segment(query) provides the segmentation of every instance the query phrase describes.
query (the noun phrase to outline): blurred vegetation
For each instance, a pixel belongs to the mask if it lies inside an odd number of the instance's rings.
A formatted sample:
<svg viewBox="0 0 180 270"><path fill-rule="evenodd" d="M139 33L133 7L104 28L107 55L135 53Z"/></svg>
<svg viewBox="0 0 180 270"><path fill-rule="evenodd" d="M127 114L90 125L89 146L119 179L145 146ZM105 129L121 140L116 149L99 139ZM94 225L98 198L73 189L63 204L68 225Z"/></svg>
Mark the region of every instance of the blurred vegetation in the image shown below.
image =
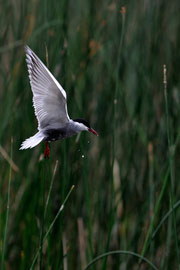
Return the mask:
<svg viewBox="0 0 180 270"><path fill-rule="evenodd" d="M180 190L178 183L180 176L180 145L179 141L180 111L179 101L180 97L180 38L179 1L152 1L148 0L128 1L53 0L9 1L2 0L0 10L0 56L1 60L0 73L0 238L0 249L2 269L30 269L44 233L45 234L72 186L76 185L43 245L43 249L33 269L82 269L97 256L109 251L122 250L136 253L145 257L159 269L179 269L179 233L180 217L179 204ZM51 157L49 161L42 161L42 155L44 148L44 143L31 150L19 151L21 142L36 133L37 123L32 106L32 97L25 60L23 44L28 44L32 49L48 66L51 71L67 92L69 114L72 119L78 117L89 119L93 128L99 132L99 138L85 132L78 137L74 137L51 144ZM119 254L106 257L91 266L91 269L120 269L152 269L147 263L132 255ZM166 86L163 82L163 64L167 67L167 105L165 101L165 90ZM43 223L43 211L51 183L52 189L45 218ZM10 179L9 215L7 221L8 185ZM57 167L53 178L53 173L56 163ZM171 211L174 204L177 211Z"/></svg>

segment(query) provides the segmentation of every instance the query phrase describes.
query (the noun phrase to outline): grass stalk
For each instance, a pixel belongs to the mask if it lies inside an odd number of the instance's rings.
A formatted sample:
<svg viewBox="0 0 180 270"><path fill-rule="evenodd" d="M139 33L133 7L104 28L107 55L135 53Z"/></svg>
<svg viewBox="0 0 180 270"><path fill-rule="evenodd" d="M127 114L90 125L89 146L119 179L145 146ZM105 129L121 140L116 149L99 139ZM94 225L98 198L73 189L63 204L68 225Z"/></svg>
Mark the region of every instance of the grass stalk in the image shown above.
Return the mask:
<svg viewBox="0 0 180 270"><path fill-rule="evenodd" d="M121 60L121 55L123 43L124 36L125 22L125 13L122 13L122 17L121 32L119 43L118 45L117 62L115 77L115 89L113 103L114 104L113 109L113 127L112 146L112 151L111 170L111 179L110 194L111 192L109 211L110 215L109 220L108 236L106 246L106 250L110 249L109 248L110 241L111 237L111 233L114 222L114 197L115 199L114 192L114 177L113 173L114 167L114 163L116 156L116 149L117 145L116 140L117 116L118 95L119 87L119 72ZM105 255L103 264L102 269L106 269L107 258ZM119 18L119 12L117 15L117 21ZM118 26L118 21L117 24Z"/></svg>
<svg viewBox="0 0 180 270"><path fill-rule="evenodd" d="M155 198L154 189L155 189L154 184L154 173L153 150L153 144L150 142L148 146L148 150L149 164L149 186L150 190L149 195L149 215L151 223L153 219L154 209L154 196ZM154 255L154 244L151 240L150 247L151 259L153 259Z"/></svg>
<svg viewBox="0 0 180 270"><path fill-rule="evenodd" d="M51 194L54 181L54 180L56 173L58 165L58 160L56 160L56 163L54 168L53 175L51 179L49 190L45 206L44 215L45 219L46 217L46 215L49 202Z"/></svg>
<svg viewBox="0 0 180 270"><path fill-rule="evenodd" d="M69 197L75 186L73 185L68 193L58 211L58 212L50 225L46 233L43 238L42 243L41 247L40 245L39 247L36 254L30 267L30 270L32 270L34 266L39 255L39 252L41 252L42 247L44 243L52 229L54 225L60 214L63 210L66 203Z"/></svg>
<svg viewBox="0 0 180 270"><path fill-rule="evenodd" d="M115 77L115 89L113 103L114 104L113 109L113 127L112 146L112 151L111 170L111 182L110 191L111 195L110 200L110 207L109 214L110 212L108 231L108 236L106 246L106 250L110 249L109 248L110 241L111 237L111 233L114 222L114 197L115 199L114 192L114 173L113 175L114 167L114 163L116 156L116 149L117 145L116 140L117 116L118 95L119 87L119 72L121 60L121 55L123 43L124 36L125 22L125 13L122 13L122 17L121 32L119 43L118 45L117 62ZM107 259L105 255L103 264L102 269L106 269ZM118 26L119 13L117 15L117 24Z"/></svg>
<svg viewBox="0 0 180 270"><path fill-rule="evenodd" d="M174 182L175 182L173 170L174 162L174 157L172 149L173 146L171 138L172 137L171 134L170 121L168 104L167 89L167 72L166 65L163 66L164 81L163 79L164 87L165 106L166 114L166 124L168 143L168 152L170 171L170 206L172 210L173 225L174 237L175 241L176 251L177 264L178 270L180 270L180 266L179 261L180 263L179 250L178 241L177 237L176 218L175 211L173 211L174 197Z"/></svg>
<svg viewBox="0 0 180 270"><path fill-rule="evenodd" d="M106 257L113 255L130 255L138 258L145 262L150 266L151 266L152 269L157 270L159 269L150 261L146 258L139 254L129 251L119 250L115 250L117 251L112 251L105 253L101 255L100 255L91 261L83 270L87 270L88 269L98 261Z"/></svg>
<svg viewBox="0 0 180 270"><path fill-rule="evenodd" d="M161 205L161 204L163 197L164 194L168 183L169 171L170 170L168 170L163 181L163 185L162 186L161 191L158 198L157 203L156 202L154 213L152 217L148 231L146 235L145 241L142 249L141 255L144 256L146 252L150 242L152 233L154 226L155 220L158 215ZM141 263L141 260L138 262Z"/></svg>
<svg viewBox="0 0 180 270"><path fill-rule="evenodd" d="M173 211L175 211L177 207L178 208L180 205L180 200L172 206L174 207L172 208L166 213L157 226L154 231L152 235L152 239L155 237L161 227L164 223L169 217L171 214L172 216Z"/></svg>
<svg viewBox="0 0 180 270"><path fill-rule="evenodd" d="M117 61L116 75L115 80L115 85L114 102L114 111L113 134L113 157L112 168L114 164L114 160L116 155L116 129L117 123L116 125L117 117L117 108L118 100L119 82L119 72L121 60L121 54L123 43L124 36L125 24L125 13L122 13L122 20L121 33L120 40L118 48ZM112 170L113 172L113 167Z"/></svg>
<svg viewBox="0 0 180 270"><path fill-rule="evenodd" d="M42 212L41 221L40 238L40 242L39 247L42 247L43 245L43 241L45 226L45 221L48 205L52 189L53 184L58 162L56 160L56 162L52 178L51 178L49 190L47 198L45 203L46 189L46 184L48 179L50 179L50 166L49 159L47 159L43 161L43 175L42 180L43 178L42 185L42 195L41 193L42 201ZM43 255L42 252L42 248L40 249L39 258L39 264L40 270L42 267L42 259Z"/></svg>
<svg viewBox="0 0 180 270"><path fill-rule="evenodd" d="M7 203L6 213L5 224L4 236L2 248L1 265L1 270L5 269L4 268L5 254L6 247L7 233L7 232L9 216L10 202L10 197L11 183L12 167L11 162L10 164L9 171L8 186ZM12 156L13 142L13 138L11 138L11 148L10 157L12 161Z"/></svg>
<svg viewBox="0 0 180 270"><path fill-rule="evenodd" d="M91 218L90 212L91 214L91 202L89 194L89 186L86 180L87 178L87 169L83 159L83 181L84 191L85 201L87 209L88 215L86 216L88 216L87 220L88 234L89 249L90 257L92 258L94 253L93 246L93 236L91 223L90 216Z"/></svg>
<svg viewBox="0 0 180 270"><path fill-rule="evenodd" d="M39 247L41 247L43 245L42 241L43 241L45 220L45 195L46 189L45 187L47 178L46 177L46 162L47 162L49 161L45 160L43 162L43 174L41 188L41 196L40 196L42 199L42 203L41 207L42 207L41 221L40 236L40 240ZM43 255L42 253L43 251L44 250L40 249L39 258L39 268L42 269L42 259Z"/></svg>

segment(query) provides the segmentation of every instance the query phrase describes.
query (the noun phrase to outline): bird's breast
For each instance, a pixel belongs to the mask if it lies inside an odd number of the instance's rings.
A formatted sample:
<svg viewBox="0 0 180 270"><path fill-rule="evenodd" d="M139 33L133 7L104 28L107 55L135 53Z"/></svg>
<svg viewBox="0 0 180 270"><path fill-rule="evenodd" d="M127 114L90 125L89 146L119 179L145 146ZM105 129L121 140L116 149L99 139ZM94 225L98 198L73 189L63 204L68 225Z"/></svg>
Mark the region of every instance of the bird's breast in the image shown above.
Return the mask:
<svg viewBox="0 0 180 270"><path fill-rule="evenodd" d="M53 141L60 140L65 138L70 137L76 134L76 132L70 128L68 127L64 127L66 128L54 129L48 129L44 131L45 137L45 141Z"/></svg>

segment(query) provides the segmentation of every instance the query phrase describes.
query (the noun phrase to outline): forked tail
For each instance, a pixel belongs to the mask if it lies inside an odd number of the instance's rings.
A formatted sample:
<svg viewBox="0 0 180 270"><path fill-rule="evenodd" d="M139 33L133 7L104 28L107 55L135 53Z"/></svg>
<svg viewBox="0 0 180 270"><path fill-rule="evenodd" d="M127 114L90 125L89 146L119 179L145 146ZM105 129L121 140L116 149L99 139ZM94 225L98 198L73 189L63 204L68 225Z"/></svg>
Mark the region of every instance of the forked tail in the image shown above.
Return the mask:
<svg viewBox="0 0 180 270"><path fill-rule="evenodd" d="M39 144L44 138L44 135L40 132L37 133L33 136L25 140L21 145L20 150L26 149L28 148L32 148Z"/></svg>

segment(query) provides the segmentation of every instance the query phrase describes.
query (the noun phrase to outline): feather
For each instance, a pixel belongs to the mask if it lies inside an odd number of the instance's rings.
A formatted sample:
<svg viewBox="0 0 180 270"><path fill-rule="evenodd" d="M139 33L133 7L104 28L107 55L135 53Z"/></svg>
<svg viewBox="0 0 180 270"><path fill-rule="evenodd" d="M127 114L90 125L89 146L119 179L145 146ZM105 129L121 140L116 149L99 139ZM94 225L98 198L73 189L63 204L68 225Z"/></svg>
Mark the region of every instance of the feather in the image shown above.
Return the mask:
<svg viewBox="0 0 180 270"><path fill-rule="evenodd" d="M33 136L25 140L21 145L20 150L26 149L28 148L32 148L39 144L44 138L44 135L40 132L37 133Z"/></svg>

